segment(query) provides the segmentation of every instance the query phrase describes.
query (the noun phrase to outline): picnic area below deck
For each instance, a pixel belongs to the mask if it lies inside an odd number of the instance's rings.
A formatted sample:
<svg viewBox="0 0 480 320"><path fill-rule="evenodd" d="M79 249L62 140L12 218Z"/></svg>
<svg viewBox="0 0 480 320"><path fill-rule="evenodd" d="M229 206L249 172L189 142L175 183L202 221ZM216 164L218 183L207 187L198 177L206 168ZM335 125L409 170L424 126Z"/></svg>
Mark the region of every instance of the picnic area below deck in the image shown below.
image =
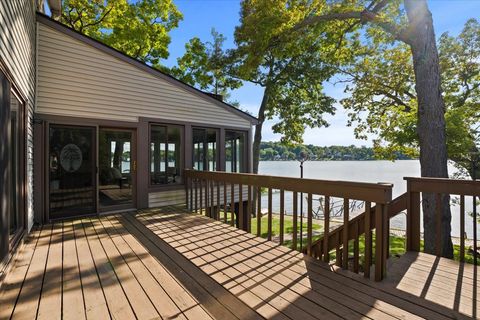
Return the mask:
<svg viewBox="0 0 480 320"><path fill-rule="evenodd" d="M370 318L374 319L419 318L437 319L478 317L477 267L425 254L410 252L395 261L389 261L386 280L375 282L346 270L342 270L292 250L204 216L187 213L184 208L167 207L157 209L60 222L36 227L20 250L0 289L0 319L61 319L136 319L262 319L351 319Z"/></svg>

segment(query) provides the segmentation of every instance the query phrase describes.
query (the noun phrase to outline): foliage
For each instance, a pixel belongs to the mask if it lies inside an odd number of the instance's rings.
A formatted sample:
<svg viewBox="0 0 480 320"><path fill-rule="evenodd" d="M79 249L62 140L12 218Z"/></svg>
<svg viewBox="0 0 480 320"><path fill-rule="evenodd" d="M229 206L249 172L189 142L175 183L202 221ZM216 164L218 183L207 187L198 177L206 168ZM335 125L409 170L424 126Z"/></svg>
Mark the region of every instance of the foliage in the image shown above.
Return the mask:
<svg viewBox="0 0 480 320"><path fill-rule="evenodd" d="M223 49L224 42L226 39L223 35L212 29L211 33L212 37L212 41L203 42L197 37L192 38L185 46L186 51L184 55L177 59L177 66L172 67L169 72L178 79L184 82L203 90L228 98L229 94L229 90L238 88L242 85L241 81L230 76L228 70L229 62Z"/></svg>
<svg viewBox="0 0 480 320"><path fill-rule="evenodd" d="M261 123L266 119L275 119L276 123L273 127L274 132L282 133L282 140L286 143L301 143L305 127L318 127L328 125L323 118L323 113L333 113L335 109L333 105L334 100L323 93L323 81L327 79L333 74L334 70L325 62L328 51L323 42L319 41L316 34L310 30L300 37L289 36L285 38L273 40L276 36L280 36L297 21L308 13L304 9L310 1L267 0L263 1L246 0L242 2L240 25L236 27L235 34L236 49L230 52L234 63L232 71L240 78L265 88L263 100L260 108L258 117Z"/></svg>
<svg viewBox="0 0 480 320"><path fill-rule="evenodd" d="M323 147L311 145L305 145L287 146L279 142L261 142L260 158L262 161L269 160L295 160L299 158L301 152L306 152L309 156L309 160L372 160L379 159L378 154L375 154L374 149L365 146L357 147L353 145L349 146L333 146ZM411 158L403 154L398 153L394 155L398 159L411 159Z"/></svg>
<svg viewBox="0 0 480 320"><path fill-rule="evenodd" d="M389 158L395 158L398 151L415 157L418 153L417 120L417 99L415 89L415 81L410 49L404 44L386 46L372 37L363 48L364 54L359 55L358 59L343 68L339 69L343 76L341 81L346 84L345 92L350 95L340 102L349 111L350 125L357 123L355 130L357 138L366 138L366 133L375 134L378 138L374 141L376 154ZM446 124L448 153L451 159L471 173L472 152L477 152L480 145L479 123L480 115L480 24L474 19L470 19L458 37L451 37L446 33L441 36L438 42L442 81L446 110Z"/></svg>
<svg viewBox="0 0 480 320"><path fill-rule="evenodd" d="M74 29L84 34L94 38L132 57L155 67L160 67L160 60L168 57L168 47L170 40L169 31L177 27L182 15L171 0L139 0L133 1L119 0L94 1L90 0L63 0L61 22Z"/></svg>

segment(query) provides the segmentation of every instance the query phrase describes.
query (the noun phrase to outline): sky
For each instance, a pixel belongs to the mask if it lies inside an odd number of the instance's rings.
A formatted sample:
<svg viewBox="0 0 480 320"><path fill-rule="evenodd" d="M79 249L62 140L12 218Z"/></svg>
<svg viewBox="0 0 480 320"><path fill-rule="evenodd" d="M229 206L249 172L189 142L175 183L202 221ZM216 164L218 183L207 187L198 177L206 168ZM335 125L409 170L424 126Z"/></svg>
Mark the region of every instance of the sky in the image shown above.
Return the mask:
<svg viewBox="0 0 480 320"><path fill-rule="evenodd" d="M205 42L211 39L210 34L212 27L226 36L225 48L230 48L234 46L233 37L235 26L239 24L240 0L173 0L185 17L180 23L178 28L170 32L172 42L169 47L170 57L164 63L168 66L174 66L177 58L183 55L186 43L193 37L197 36ZM461 30L465 22L470 18L480 19L480 0L430 0L429 5L434 21L434 26L437 37L447 31L452 35L457 35ZM343 145L372 146L371 138L367 141L354 139L353 127L347 127L347 113L337 104L337 111L335 115L325 117L330 124L328 128L307 129L304 138L304 143L322 146L337 145ZM242 109L247 110L255 116L262 98L263 88L245 82L243 87L232 92L231 99L239 102ZM264 124L263 141L276 141L280 140L280 135L272 133L271 127L274 122L269 121ZM338 100L344 96L342 86L326 84L325 92Z"/></svg>

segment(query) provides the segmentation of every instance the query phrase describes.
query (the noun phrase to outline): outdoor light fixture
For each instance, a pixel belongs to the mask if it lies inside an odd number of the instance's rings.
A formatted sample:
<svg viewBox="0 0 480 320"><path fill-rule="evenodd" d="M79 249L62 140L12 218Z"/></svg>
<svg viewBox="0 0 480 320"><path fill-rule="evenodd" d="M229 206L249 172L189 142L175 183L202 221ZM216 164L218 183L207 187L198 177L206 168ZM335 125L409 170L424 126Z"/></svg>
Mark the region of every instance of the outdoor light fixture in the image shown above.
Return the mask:
<svg viewBox="0 0 480 320"><path fill-rule="evenodd" d="M303 193L300 193L300 200L301 198L300 205L300 248L303 248L303 198ZM303 172L303 163L309 160L309 156L307 152L301 151L297 160L300 162L300 178L304 179L303 178L304 173Z"/></svg>

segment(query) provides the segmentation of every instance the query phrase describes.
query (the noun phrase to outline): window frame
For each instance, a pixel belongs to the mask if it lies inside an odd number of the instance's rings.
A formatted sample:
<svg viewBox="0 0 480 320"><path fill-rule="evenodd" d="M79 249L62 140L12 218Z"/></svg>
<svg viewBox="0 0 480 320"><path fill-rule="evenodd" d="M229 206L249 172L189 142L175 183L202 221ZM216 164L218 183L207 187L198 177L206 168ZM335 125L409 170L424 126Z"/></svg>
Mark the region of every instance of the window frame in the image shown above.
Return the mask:
<svg viewBox="0 0 480 320"><path fill-rule="evenodd" d="M225 134L224 149L225 157L223 165L224 167L225 172L232 173L248 173L249 169L248 158L249 142L248 138L249 132L243 130L225 129ZM227 171L227 147L226 147L228 139L227 138L229 132L239 133L243 135L244 139L243 148L242 149L243 154L241 158L241 165L240 172L234 171Z"/></svg>
<svg viewBox="0 0 480 320"><path fill-rule="evenodd" d="M208 159L206 156L208 153L208 141L203 141L204 152L203 165L206 169L197 171L205 171L209 172L220 171L220 155L221 151L219 147L220 145L220 133L221 129L217 127L192 126L191 130L191 135L192 139L191 144L191 151L192 155L191 160L192 170L198 170L195 167L195 149L193 139L195 130L203 130L205 135L207 135L208 130L215 131L216 138L215 141L215 170L211 171L208 168ZM204 147L207 146L207 149Z"/></svg>
<svg viewBox="0 0 480 320"><path fill-rule="evenodd" d="M162 122L150 122L148 126L148 188L150 191L161 190L174 189L178 189L183 188L184 184L183 177L183 173L185 166L185 158L186 154L185 150L185 125L176 123ZM179 167L181 182L177 182L169 184L152 184L152 174L151 170L152 162L152 150L151 146L152 140L152 127L156 127L165 127L166 131L167 143L166 141L167 148L165 151L166 156L168 156L168 127L177 127L180 131L180 146L179 150L180 154L180 162Z"/></svg>
<svg viewBox="0 0 480 320"><path fill-rule="evenodd" d="M28 221L27 212L27 198L28 194L27 190L28 180L27 172L28 136L26 131L28 127L28 99L22 93L6 68L5 70L3 65L0 61L0 71L8 87L8 104L4 106L1 100L2 107L8 108L6 123L8 130L6 141L10 144L11 134L11 101L14 96L18 102L17 122L18 126L17 138L18 144L16 149L18 153L16 161L17 163L17 180L16 186L17 190L16 199L16 207L18 222L17 228L11 236L10 232L11 206L12 192L12 168L11 153L8 158L6 168L8 173L7 178L7 192L8 196L6 221L7 227L7 234L2 236L6 236L6 241L8 245L8 250L5 256L2 257L3 252L0 253L0 271L3 267L2 258L9 259L9 255L16 249L27 230Z"/></svg>

